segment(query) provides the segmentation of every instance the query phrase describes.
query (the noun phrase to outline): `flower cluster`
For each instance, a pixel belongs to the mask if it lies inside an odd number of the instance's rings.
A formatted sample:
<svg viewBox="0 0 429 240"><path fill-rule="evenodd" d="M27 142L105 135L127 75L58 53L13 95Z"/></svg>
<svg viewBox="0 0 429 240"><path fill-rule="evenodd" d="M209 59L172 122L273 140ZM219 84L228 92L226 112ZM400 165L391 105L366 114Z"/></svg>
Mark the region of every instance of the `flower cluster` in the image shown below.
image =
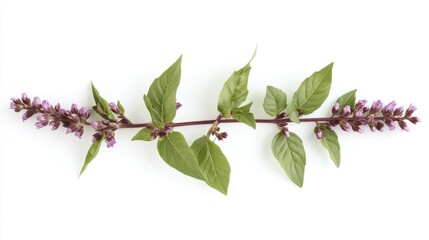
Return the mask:
<svg viewBox="0 0 429 240"><path fill-rule="evenodd" d="M84 107L78 109L77 105L75 104L72 105L70 110L62 109L59 103L53 106L46 100L41 101L39 97L35 97L32 102L27 94L23 93L21 98L11 98L10 108L17 112L24 110L26 110L22 117L23 122L36 114L41 114L37 116L37 121L34 125L38 128L42 128L48 125L54 130L58 129L61 123L63 127L67 128L66 133L74 133L77 137L81 138L84 132L84 126L89 124L87 121L90 115L90 110Z"/></svg>
<svg viewBox="0 0 429 240"><path fill-rule="evenodd" d="M396 127L395 121L402 130L409 131L406 121L408 121L414 124L420 121L418 117L412 116L417 107L410 105L405 111L403 106L398 107L394 100L383 107L383 103L379 100L372 103L371 107L364 106L367 104L367 100L363 99L358 101L354 106L345 106L341 109L338 101L332 108L332 116L328 122L319 122L315 129L315 134L318 139L322 139L324 136L323 130L339 125L341 129L347 132L351 130L361 133L363 132L362 126L368 125L371 131L382 131L386 125L390 130L394 130Z"/></svg>

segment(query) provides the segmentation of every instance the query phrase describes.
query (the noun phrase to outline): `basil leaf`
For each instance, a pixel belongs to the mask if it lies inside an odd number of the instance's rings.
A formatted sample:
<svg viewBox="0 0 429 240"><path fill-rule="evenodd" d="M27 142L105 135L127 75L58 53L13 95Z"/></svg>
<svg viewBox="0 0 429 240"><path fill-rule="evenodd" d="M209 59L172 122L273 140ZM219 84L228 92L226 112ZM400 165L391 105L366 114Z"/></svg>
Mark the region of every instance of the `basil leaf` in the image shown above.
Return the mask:
<svg viewBox="0 0 429 240"><path fill-rule="evenodd" d="M111 110L109 105L107 101L103 98L101 96L93 83L91 82L92 91L94 100L96 104L96 106L92 108L99 114L99 115L106 119L115 121L116 119L112 111Z"/></svg>
<svg viewBox="0 0 429 240"><path fill-rule="evenodd" d="M289 117L291 121L293 121L295 123L299 124L300 122L299 117L299 113L297 111L293 111L289 113Z"/></svg>
<svg viewBox="0 0 429 240"><path fill-rule="evenodd" d="M250 64L250 60L249 63L239 70L234 72L230 77L225 83L220 93L218 103L217 110L226 118L230 118L232 109L238 107L246 100L248 93L248 79L251 69Z"/></svg>
<svg viewBox="0 0 429 240"><path fill-rule="evenodd" d="M321 106L328 96L330 91L331 83L332 72L333 62L319 71L315 72L308 78L303 81L296 92L294 94L292 100L292 110L295 110L299 112L299 115L304 114L309 114L315 111Z"/></svg>
<svg viewBox="0 0 429 240"><path fill-rule="evenodd" d="M337 134L333 130L329 129L323 129L324 136L321 140L322 145L329 151L330 157L333 161L337 167L339 167L341 158L340 151L340 147Z"/></svg>
<svg viewBox="0 0 429 240"><path fill-rule="evenodd" d="M278 114L285 110L287 106L287 97L285 92L280 89L277 88L272 86L267 86L266 93L263 104L264 109L267 114L274 117Z"/></svg>
<svg viewBox="0 0 429 240"><path fill-rule="evenodd" d="M158 124L171 122L174 118L176 114L176 92L180 82L181 72L181 64L182 56L180 56L177 61L173 64L157 78L155 79L149 88L147 95L144 99L146 105L151 115L153 123L159 127L164 127Z"/></svg>
<svg viewBox="0 0 429 240"><path fill-rule="evenodd" d="M101 144L101 142L105 139L103 138L97 141L93 142L88 151L83 165L81 168L81 170L79 176L85 171L88 165L97 155L99 151Z"/></svg>
<svg viewBox="0 0 429 240"><path fill-rule="evenodd" d="M159 116L157 112L153 109L152 104L147 95L144 95L143 98L146 106L152 118L152 122L155 127L159 129L165 128L164 127L164 123L158 120L162 119L161 118L161 116Z"/></svg>
<svg viewBox="0 0 429 240"><path fill-rule="evenodd" d="M288 139L284 134L280 132L273 137L272 144L272 150L273 154L280 164L288 176L297 186L302 187L304 179L304 175L306 160L306 156L304 147L302 141L295 133L291 132Z"/></svg>
<svg viewBox="0 0 429 240"><path fill-rule="evenodd" d="M117 104L117 106L121 113L124 114L125 114L125 110L123 106L122 105L118 99Z"/></svg>
<svg viewBox="0 0 429 240"><path fill-rule="evenodd" d="M252 102L248 104L239 108L234 108L232 111L232 117L237 120L253 128L254 129L256 128L256 124L255 119L253 113L250 112L250 108L252 104Z"/></svg>
<svg viewBox="0 0 429 240"><path fill-rule="evenodd" d="M353 109L355 105L356 97L356 89L353 90L343 95L335 101L339 103L339 112L346 106L350 106L351 109Z"/></svg>
<svg viewBox="0 0 429 240"><path fill-rule="evenodd" d="M183 135L179 132L173 132L168 134L164 137L159 139L157 145L158 151L161 157L167 164L176 169L184 174L201 180L205 180L197 159L192 150L188 145Z"/></svg>
<svg viewBox="0 0 429 240"><path fill-rule="evenodd" d="M153 132L153 129L143 128L132 138L132 141L138 140L147 141L152 141L151 137Z"/></svg>
<svg viewBox="0 0 429 240"><path fill-rule="evenodd" d="M222 152L218 145L217 145L206 136L203 136L195 141L191 146L191 148L194 152L198 160L199 165L202 171L208 185L226 195L227 194L230 177L230 166L226 158Z"/></svg>

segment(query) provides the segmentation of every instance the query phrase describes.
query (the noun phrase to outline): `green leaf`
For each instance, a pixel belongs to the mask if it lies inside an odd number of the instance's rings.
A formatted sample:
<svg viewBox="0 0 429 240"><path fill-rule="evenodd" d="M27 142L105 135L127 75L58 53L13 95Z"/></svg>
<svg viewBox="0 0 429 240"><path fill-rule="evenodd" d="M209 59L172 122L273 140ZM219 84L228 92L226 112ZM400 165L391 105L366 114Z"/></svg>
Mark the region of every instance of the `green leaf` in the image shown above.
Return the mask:
<svg viewBox="0 0 429 240"><path fill-rule="evenodd" d="M239 108L234 108L232 111L232 117L237 120L253 128L254 129L256 128L256 124L255 119L253 113L250 112L250 108L252 104L252 102L248 104Z"/></svg>
<svg viewBox="0 0 429 240"><path fill-rule="evenodd" d="M336 100L339 104L339 112L346 106L350 106L352 110L354 108L356 99L356 89L353 90L343 95Z"/></svg>
<svg viewBox="0 0 429 240"><path fill-rule="evenodd" d="M274 117L278 114L285 110L287 106L287 97L285 92L280 89L277 88L272 86L267 86L266 93L263 104L264 109L267 114Z"/></svg>
<svg viewBox="0 0 429 240"><path fill-rule="evenodd" d="M104 118L107 119L114 120L116 119L113 112L111 110L107 101L102 97L101 96L93 83L91 82L93 97L96 104L96 105L97 106L92 108Z"/></svg>
<svg viewBox="0 0 429 240"><path fill-rule="evenodd" d="M229 118L231 115L232 109L238 107L246 100L248 93L248 78L251 70L250 63L253 57L244 67L237 71L235 71L225 83L220 93L218 103L217 109L225 118Z"/></svg>
<svg viewBox="0 0 429 240"><path fill-rule="evenodd" d="M280 132L273 137L272 144L272 150L273 154L289 177L297 186L302 187L304 179L304 175L306 160L306 156L303 144L301 139L294 133L290 132L289 139L284 134Z"/></svg>
<svg viewBox="0 0 429 240"><path fill-rule="evenodd" d="M117 106L122 114L125 114L125 110L123 106L122 105L119 100L117 102Z"/></svg>
<svg viewBox="0 0 429 240"><path fill-rule="evenodd" d="M149 88L148 94L144 96L144 100L147 107L152 117L152 121L157 128L162 128L164 123L172 122L176 114L176 93L180 82L181 72L181 64L182 56L180 56L177 61L173 64L157 78L155 79Z"/></svg>
<svg viewBox="0 0 429 240"><path fill-rule="evenodd" d="M289 113L289 117L291 121L293 121L295 123L299 124L300 122L299 117L299 113L297 111L293 111Z"/></svg>
<svg viewBox="0 0 429 240"><path fill-rule="evenodd" d="M167 134L164 138L159 138L157 146L159 154L166 163L184 174L201 180L205 180L197 159L192 150L188 145L183 135L179 132L174 132Z"/></svg>
<svg viewBox="0 0 429 240"><path fill-rule="evenodd" d="M152 141L151 137L153 132L153 129L143 128L132 138L132 141L138 140L147 141Z"/></svg>
<svg viewBox="0 0 429 240"><path fill-rule="evenodd" d="M309 114L315 111L321 106L328 96L330 91L331 83L332 72L333 62L319 71L315 72L308 78L303 81L296 92L294 94L292 100L292 110L295 110L299 112L299 115L304 114Z"/></svg>
<svg viewBox="0 0 429 240"><path fill-rule="evenodd" d="M226 195L227 194L230 177L230 166L226 158L222 152L218 145L217 145L206 136L202 136L202 137L194 141L191 147L195 154L198 160L199 165L202 171L208 185Z"/></svg>
<svg viewBox="0 0 429 240"><path fill-rule="evenodd" d="M341 158L340 151L340 147L337 134L333 130L329 129L323 129L324 136L321 140L322 145L329 151L330 157L333 161L337 167L339 167Z"/></svg>
<svg viewBox="0 0 429 240"><path fill-rule="evenodd" d="M97 155L99 151L101 144L101 142L105 139L103 138L97 141L93 142L88 151L86 156L85 161L81 169L79 176L85 171L88 165Z"/></svg>

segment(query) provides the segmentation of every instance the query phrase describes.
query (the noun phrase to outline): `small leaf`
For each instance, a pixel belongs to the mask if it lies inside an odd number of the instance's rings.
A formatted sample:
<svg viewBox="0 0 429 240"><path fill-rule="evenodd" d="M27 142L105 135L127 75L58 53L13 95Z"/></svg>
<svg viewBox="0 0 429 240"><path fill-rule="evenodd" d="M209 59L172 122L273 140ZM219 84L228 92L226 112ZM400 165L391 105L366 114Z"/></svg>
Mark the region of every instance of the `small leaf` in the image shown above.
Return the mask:
<svg viewBox="0 0 429 240"><path fill-rule="evenodd" d="M217 109L225 118L229 118L231 115L232 109L238 107L246 100L248 93L248 79L251 68L250 65L250 59L249 63L239 70L234 72L230 77L225 83L220 93L218 103Z"/></svg>
<svg viewBox="0 0 429 240"><path fill-rule="evenodd" d="M117 102L117 106L122 114L125 114L125 110L123 106L122 105L119 100Z"/></svg>
<svg viewBox="0 0 429 240"><path fill-rule="evenodd" d="M264 109L267 114L274 117L278 114L285 110L287 106L287 97L285 92L280 89L277 88L272 86L267 86L266 93L263 104Z"/></svg>
<svg viewBox="0 0 429 240"><path fill-rule="evenodd" d="M132 138L132 141L138 140L147 141L152 141L151 137L153 132L153 129L143 128Z"/></svg>
<svg viewBox="0 0 429 240"><path fill-rule="evenodd" d="M333 161L337 167L339 167L341 158L340 151L340 147L337 134L333 130L329 129L323 129L324 136L321 140L322 145L329 151L330 157Z"/></svg>
<svg viewBox="0 0 429 240"><path fill-rule="evenodd" d="M306 156L304 148L302 141L295 133L291 132L288 139L284 134L280 132L273 137L272 144L272 150L273 154L289 177L297 186L302 187L304 179L304 175L306 160Z"/></svg>
<svg viewBox="0 0 429 240"><path fill-rule="evenodd" d="M331 83L332 72L333 62L319 71L312 74L309 78L305 79L294 94L292 100L292 110L295 110L299 112L299 115L304 114L309 114L315 111L321 106L328 96L330 91Z"/></svg>
<svg viewBox="0 0 429 240"><path fill-rule="evenodd" d="M151 115L153 123L157 127L162 127L160 123L167 123L173 121L176 114L176 93L180 82L181 72L181 64L182 56L180 56L177 61L173 64L157 78L152 83L147 94L144 98L145 103Z"/></svg>
<svg viewBox="0 0 429 240"><path fill-rule="evenodd" d="M206 136L202 136L202 137L194 141L191 147L195 154L198 160L199 165L202 171L208 185L226 195L227 194L230 177L230 166L226 158L222 152L218 145L217 145Z"/></svg>
<svg viewBox="0 0 429 240"><path fill-rule="evenodd" d="M295 123L299 124L300 122L299 117L299 113L297 111L293 111L289 113L289 117L291 121L293 121Z"/></svg>
<svg viewBox="0 0 429 240"><path fill-rule="evenodd" d="M232 117L237 120L253 128L254 129L256 128L256 124L255 119L253 113L250 112L250 108L252 104L252 102L248 104L239 108L234 108L232 111Z"/></svg>
<svg viewBox="0 0 429 240"><path fill-rule="evenodd" d="M85 171L88 165L97 155L99 151L101 144L101 143L104 139L104 138L97 141L93 142L88 151L86 156L85 161L81 169L79 176Z"/></svg>
<svg viewBox="0 0 429 240"><path fill-rule="evenodd" d="M103 98L101 96L93 83L91 82L93 97L96 104L96 105L95 109L93 106L93 108L96 112L100 114L100 116L106 119L111 120L115 120L115 117L109 106L108 102Z"/></svg>
<svg viewBox="0 0 429 240"><path fill-rule="evenodd" d="M353 90L343 95L336 100L339 104L339 112L346 106L350 106L352 110L354 108L356 99L356 89Z"/></svg>
<svg viewBox="0 0 429 240"><path fill-rule="evenodd" d="M164 138L159 138L157 146L159 154L166 163L184 174L204 181L204 177L200 167L197 159L192 150L188 145L183 135L179 132L174 132L167 134Z"/></svg>

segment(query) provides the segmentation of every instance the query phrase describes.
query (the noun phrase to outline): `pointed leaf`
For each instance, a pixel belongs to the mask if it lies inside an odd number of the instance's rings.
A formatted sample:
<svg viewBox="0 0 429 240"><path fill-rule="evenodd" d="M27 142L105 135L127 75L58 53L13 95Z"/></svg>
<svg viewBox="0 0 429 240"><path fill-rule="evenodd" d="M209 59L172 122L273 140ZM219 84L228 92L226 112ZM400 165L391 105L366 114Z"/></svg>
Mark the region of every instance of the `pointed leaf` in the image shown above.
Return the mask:
<svg viewBox="0 0 429 240"><path fill-rule="evenodd" d="M289 117L291 121L293 121L295 123L299 124L300 122L299 117L299 113L297 111L293 111L289 113Z"/></svg>
<svg viewBox="0 0 429 240"><path fill-rule="evenodd" d="M162 127L159 123L164 123L171 122L174 118L176 114L176 93L180 82L181 72L181 64L182 56L180 56L178 60L174 63L165 71L157 78L152 83L147 94L144 98L145 103L151 115L154 125L160 125L156 127Z"/></svg>
<svg viewBox="0 0 429 240"><path fill-rule="evenodd" d="M299 115L304 114L309 114L315 111L321 106L328 96L330 91L331 83L332 72L333 62L319 71L315 72L308 78L304 80L298 89L294 94L292 100L292 110L295 110L299 112Z"/></svg>
<svg viewBox="0 0 429 240"><path fill-rule="evenodd" d="M94 100L96 104L95 109L93 106L93 108L96 112L100 114L100 116L106 119L115 120L115 117L109 106L108 102L103 98L101 96L93 83L91 82L92 91Z"/></svg>
<svg viewBox="0 0 429 240"><path fill-rule="evenodd" d="M154 139L151 139L153 131L152 129L144 128L143 127L132 139L132 141L138 140L147 141L151 141Z"/></svg>
<svg viewBox="0 0 429 240"><path fill-rule="evenodd" d="M123 106L122 105L119 100L117 102L117 106L122 114L125 114L125 110Z"/></svg>
<svg viewBox="0 0 429 240"><path fill-rule="evenodd" d="M356 99L356 89L353 90L343 95L336 100L339 104L339 112L346 106L350 106L352 110L354 108Z"/></svg>
<svg viewBox="0 0 429 240"><path fill-rule="evenodd" d="M81 170L79 176L85 171L88 165L97 155L99 151L101 144L101 142L105 139L100 139L100 140L93 142L88 151L83 165L81 168Z"/></svg>
<svg viewBox="0 0 429 240"><path fill-rule="evenodd" d="M239 108L234 108L232 111L232 117L237 120L253 128L254 129L256 128L256 124L255 119L253 113L250 112L250 108L252 104L252 102L248 104Z"/></svg>
<svg viewBox="0 0 429 240"><path fill-rule="evenodd" d="M306 160L306 156L303 144L301 139L294 133L290 131L290 136L288 139L283 133L279 133L275 135L272 141L272 150L273 154L289 177L297 186L302 187L304 179L304 175Z"/></svg>
<svg viewBox="0 0 429 240"><path fill-rule="evenodd" d="M208 185L226 195L227 194L230 177L230 166L226 158L222 152L218 145L217 145L206 136L202 136L202 137L198 139L192 144L191 148L194 152L198 160L199 165L202 171Z"/></svg>
<svg viewBox="0 0 429 240"><path fill-rule="evenodd" d="M263 104L264 109L267 114L274 117L278 114L285 110L287 106L287 97L285 92L280 89L277 88L272 86L267 86L266 93Z"/></svg>
<svg viewBox="0 0 429 240"><path fill-rule="evenodd" d="M159 138L157 146L159 154L166 163L184 174L204 181L204 177L200 167L197 159L192 150L188 145L183 135L179 132L174 132L167 134L164 138Z"/></svg>
<svg viewBox="0 0 429 240"><path fill-rule="evenodd" d="M322 145L329 151L330 157L333 161L337 167L339 167L341 158L340 151L340 147L337 134L333 130L329 129L323 129L324 136L321 140Z"/></svg>
<svg viewBox="0 0 429 240"><path fill-rule="evenodd" d="M217 110L226 118L230 118L232 109L238 107L246 100L248 93L248 79L251 68L250 65L250 60L249 63L239 70L234 72L230 77L225 83L220 93L218 103Z"/></svg>

